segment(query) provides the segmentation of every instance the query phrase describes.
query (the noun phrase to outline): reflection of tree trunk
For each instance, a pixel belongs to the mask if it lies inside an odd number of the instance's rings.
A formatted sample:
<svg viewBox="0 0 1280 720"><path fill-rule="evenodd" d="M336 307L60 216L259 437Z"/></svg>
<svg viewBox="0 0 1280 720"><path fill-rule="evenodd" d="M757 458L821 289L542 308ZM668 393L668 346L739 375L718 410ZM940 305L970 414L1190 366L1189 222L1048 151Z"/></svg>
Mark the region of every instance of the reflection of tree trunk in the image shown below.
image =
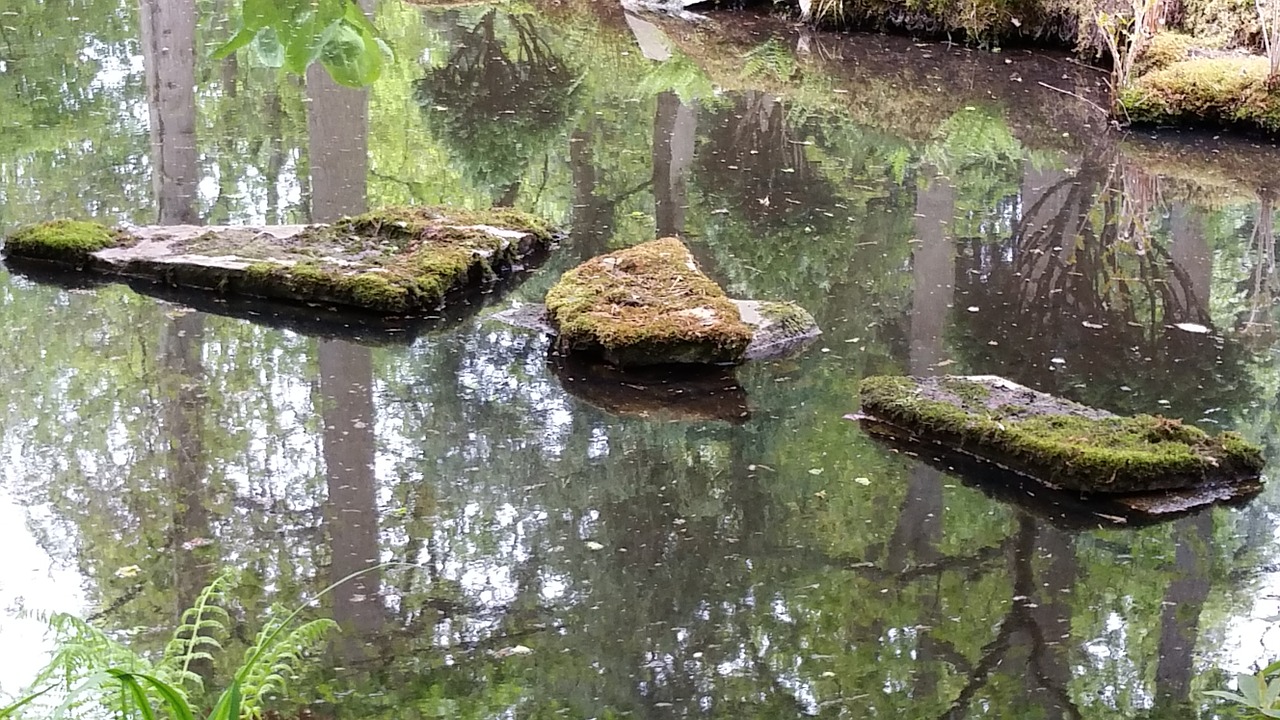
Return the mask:
<svg viewBox="0 0 1280 720"><path fill-rule="evenodd" d="M667 91L658 95L652 146L653 166L653 185L657 231L658 237L679 235L683 232L687 202L686 176L693 158L697 119L695 109L682 103L674 92Z"/></svg>
<svg viewBox="0 0 1280 720"><path fill-rule="evenodd" d="M1005 667L1009 673L1021 674L1030 691L1025 696L1045 698L1038 706L1049 711L1045 717L1078 720L1082 715L1070 696L1071 673L1065 656L1067 644L1061 641L1069 628L1070 609L1064 602L1066 594L1062 591L1073 586L1077 568L1069 537L1045 526L1031 516L1019 513L1018 530L1009 553L1010 572L1013 582L1011 608L1000 623L995 638L982 648L982 653L967 674L967 681L949 708L939 716L939 720L958 720L969 716L969 707L997 670ZM1046 566L1037 559L1049 556L1048 575L1037 577L1037 569ZM1038 591L1048 606L1036 601Z"/></svg>
<svg viewBox="0 0 1280 720"><path fill-rule="evenodd" d="M330 548L330 580L335 581L379 563L378 520L374 465L376 448L371 349L342 341L330 340L318 342L323 449L328 495L325 512ZM314 64L307 73L309 159L311 170L311 220L322 222L365 211L367 170L367 90L338 87L321 67ZM381 574L371 571L354 579L333 594L333 617L345 630L342 654L348 662L361 656L365 640L378 630L383 620L380 598Z"/></svg>
<svg viewBox="0 0 1280 720"><path fill-rule="evenodd" d="M1213 529L1212 513L1205 512L1177 521L1175 527L1176 544L1175 557L1179 577L1169 584L1163 597L1156 677L1156 717L1169 710L1189 704L1194 666L1194 652L1199 633L1200 614L1211 589L1208 557ZM1195 714L1187 707L1188 716Z"/></svg>
<svg viewBox="0 0 1280 720"><path fill-rule="evenodd" d="M1212 254L1208 245L1201 218L1196 210L1185 203L1177 202L1172 204L1170 257L1177 270L1188 279L1186 283L1172 283L1170 290L1174 292L1183 291L1191 296L1180 302L1181 307L1198 308L1197 315L1208 313L1209 298L1213 274Z"/></svg>
<svg viewBox="0 0 1280 720"><path fill-rule="evenodd" d="M597 171L592 154L591 135L580 129L574 131L570 138L569 157L573 190L573 205L570 225L584 258L591 257L605 252L608 240L613 232L615 207L597 194Z"/></svg>
<svg viewBox="0 0 1280 720"><path fill-rule="evenodd" d="M926 374L943 359L944 349L942 334L954 298L955 250L948 231L955 213L954 189L943 177L933 177L917 192L915 228L918 242L912 256L913 291L910 321L910 371L914 374Z"/></svg>
<svg viewBox="0 0 1280 720"><path fill-rule="evenodd" d="M918 191L916 203L916 236L920 241L912 255L913 291L910 319L909 371L913 374L926 375L932 372L945 353L943 330L954 297L955 249L948 231L954 216L954 190L944 178L934 177ZM911 557L918 564L932 563L939 559L938 543L941 539L944 503L941 473L918 461L911 467L905 501L888 548L888 569L893 572L905 570ZM932 662L937 644L922 640L918 651L920 666L923 671L916 684L916 691L923 697L933 696L938 679L936 673L937 663ZM921 620L924 625L934 625L932 618L926 617ZM930 612L938 606L933 602Z"/></svg>
<svg viewBox="0 0 1280 720"><path fill-rule="evenodd" d="M375 448L375 410L372 397L372 359L370 349L337 340L319 341L318 350L323 448L328 494L325 516L331 550L330 578L335 581L374 565L380 561L376 488L374 472ZM358 577L334 593L334 618L354 640L375 633L382 621L380 599L380 573L372 572Z"/></svg>
<svg viewBox="0 0 1280 720"><path fill-rule="evenodd" d="M201 356L203 340L204 318L203 314L191 312L183 315L167 324L160 346L162 373L163 423L169 485L173 506L173 539L170 551L175 559L173 585L176 590L175 617L194 604L198 595L211 579L211 565L195 561L200 555L199 547L212 536L207 498L208 486L207 462L202 435L202 418L207 405ZM206 678L212 668L208 662L202 662L193 670Z"/></svg>
<svg viewBox="0 0 1280 720"><path fill-rule="evenodd" d="M153 184L157 203L159 224L189 224L195 222L194 201L199 178L196 142L195 51L196 8L194 0L140 0L143 57L148 96Z"/></svg>

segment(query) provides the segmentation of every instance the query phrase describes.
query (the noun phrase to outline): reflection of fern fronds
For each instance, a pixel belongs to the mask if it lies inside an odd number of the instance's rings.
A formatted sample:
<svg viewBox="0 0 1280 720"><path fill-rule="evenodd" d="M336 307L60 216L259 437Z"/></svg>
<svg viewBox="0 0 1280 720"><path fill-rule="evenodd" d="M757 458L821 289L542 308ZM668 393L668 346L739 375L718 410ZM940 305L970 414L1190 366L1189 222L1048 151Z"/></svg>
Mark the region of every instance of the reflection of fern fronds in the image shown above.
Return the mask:
<svg viewBox="0 0 1280 720"><path fill-rule="evenodd" d="M231 573L224 573L211 582L198 596L193 606L182 613L180 621L164 651L164 657L159 666L179 680L175 685L180 688L188 682L199 688L203 687L203 679L191 669L192 663L202 660L213 661L212 655L205 648L222 649L216 636L226 632L230 617L222 606L226 600L225 593L233 582Z"/></svg>
<svg viewBox="0 0 1280 720"><path fill-rule="evenodd" d="M772 38L743 54L744 66L744 74L748 77L771 76L780 80L786 80L792 77L797 68L796 60L790 50L775 38Z"/></svg>
<svg viewBox="0 0 1280 720"><path fill-rule="evenodd" d="M262 703L272 694L282 695L287 692L288 682L296 677L305 655L318 650L324 643L329 632L337 629L337 623L330 619L317 619L300 625L286 634L281 631L290 613L279 607L273 609L273 614L258 634L253 645L245 652L246 663L253 658L254 663L242 682L243 701L242 716L250 718L262 718Z"/></svg>
<svg viewBox="0 0 1280 720"><path fill-rule="evenodd" d="M712 95L715 87L710 78L702 68L683 55L677 55L657 65L639 82L638 89L643 95L655 95L667 91L674 91L683 103L689 104Z"/></svg>

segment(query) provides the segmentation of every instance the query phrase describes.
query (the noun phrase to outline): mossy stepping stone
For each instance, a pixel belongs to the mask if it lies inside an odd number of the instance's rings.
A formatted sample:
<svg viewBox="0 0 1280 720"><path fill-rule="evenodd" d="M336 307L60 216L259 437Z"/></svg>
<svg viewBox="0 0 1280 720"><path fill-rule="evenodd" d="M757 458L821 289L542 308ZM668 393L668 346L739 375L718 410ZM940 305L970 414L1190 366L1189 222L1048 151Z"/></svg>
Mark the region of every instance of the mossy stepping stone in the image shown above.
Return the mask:
<svg viewBox="0 0 1280 720"><path fill-rule="evenodd" d="M542 330L556 336L558 349L564 354L599 357L620 368L673 364L698 365L727 365L782 355L805 345L821 333L811 314L793 303L730 299L721 288L701 271L689 250L676 238L664 238L593 258L565 273L546 295L545 305L528 306L497 315L510 324Z"/></svg>
<svg viewBox="0 0 1280 720"><path fill-rule="evenodd" d="M860 390L864 424L871 432L920 443L929 443L985 461L1056 488L1082 493L1129 494L1197 488L1215 484L1257 483L1264 463L1260 449L1231 432L1213 436L1180 421L1150 415L1120 416L1049 395L995 376L892 377L876 376L863 379Z"/></svg>
<svg viewBox="0 0 1280 720"><path fill-rule="evenodd" d="M412 206L375 211L327 225L227 226L154 226L109 228L99 223L57 220L19 229L6 238L4 250L8 263L51 265L99 276L146 279L170 286L242 296L332 305L383 314L417 314L435 311L450 294L485 285L518 266L524 259L548 249L554 239L547 223L531 215L502 207L482 212Z"/></svg>

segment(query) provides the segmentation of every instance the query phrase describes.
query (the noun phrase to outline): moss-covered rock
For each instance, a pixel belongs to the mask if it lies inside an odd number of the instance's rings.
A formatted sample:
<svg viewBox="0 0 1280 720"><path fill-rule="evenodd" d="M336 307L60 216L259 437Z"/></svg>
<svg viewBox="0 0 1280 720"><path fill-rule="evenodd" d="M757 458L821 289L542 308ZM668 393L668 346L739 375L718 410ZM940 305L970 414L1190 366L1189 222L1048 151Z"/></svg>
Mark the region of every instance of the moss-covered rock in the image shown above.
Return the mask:
<svg viewBox="0 0 1280 720"><path fill-rule="evenodd" d="M479 211L419 207L385 209L342 220L331 225L244 227L155 226L115 230L93 223L57 221L21 229L7 239L5 250L8 261L33 261L76 268L107 275L149 279L177 287L213 290L226 294L330 304L389 314L415 314L438 308L449 294L489 283L527 257L549 248L553 235L546 221L508 208Z"/></svg>
<svg viewBox="0 0 1280 720"><path fill-rule="evenodd" d="M128 244L129 238L97 222L60 219L23 227L8 236L5 241L5 253L78 265L85 264L91 253L121 244Z"/></svg>
<svg viewBox="0 0 1280 720"><path fill-rule="evenodd" d="M1224 57L1200 57L1173 63L1139 77L1121 92L1119 99L1125 113L1133 122L1254 128L1272 132L1280 131L1280 92L1269 90L1267 83L1269 68L1267 59L1257 56L1228 56Z"/></svg>
<svg viewBox="0 0 1280 720"><path fill-rule="evenodd" d="M752 338L752 328L742 321L738 308L716 283L702 273L688 249L676 238L664 238L590 259L565 274L546 296L546 311L563 351L597 353L617 366L639 366L674 363L740 363Z"/></svg>
<svg viewBox="0 0 1280 720"><path fill-rule="evenodd" d="M1146 415L1123 417L1044 394L994 376L922 378L877 376L864 379L860 387L861 405L868 418L909 434L913 439L946 447L984 460L1058 488L1087 493L1134 493L1195 487L1207 484L1257 481L1263 465L1261 450L1232 432L1214 436L1181 421Z"/></svg>

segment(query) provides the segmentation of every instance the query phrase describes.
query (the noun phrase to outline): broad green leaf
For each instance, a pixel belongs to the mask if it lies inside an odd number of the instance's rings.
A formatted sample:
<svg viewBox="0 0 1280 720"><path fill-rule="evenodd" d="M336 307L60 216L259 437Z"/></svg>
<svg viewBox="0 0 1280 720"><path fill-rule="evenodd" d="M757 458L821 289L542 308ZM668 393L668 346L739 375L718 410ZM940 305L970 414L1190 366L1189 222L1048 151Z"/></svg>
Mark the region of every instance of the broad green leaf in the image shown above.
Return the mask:
<svg viewBox="0 0 1280 720"><path fill-rule="evenodd" d="M266 67L279 68L283 66L285 57L284 49L273 27L268 27L259 32L253 46L254 54L260 64Z"/></svg>
<svg viewBox="0 0 1280 720"><path fill-rule="evenodd" d="M252 42L257 32L246 28L241 28L232 38L222 45L216 48L212 53L211 57L216 60L224 59Z"/></svg>

